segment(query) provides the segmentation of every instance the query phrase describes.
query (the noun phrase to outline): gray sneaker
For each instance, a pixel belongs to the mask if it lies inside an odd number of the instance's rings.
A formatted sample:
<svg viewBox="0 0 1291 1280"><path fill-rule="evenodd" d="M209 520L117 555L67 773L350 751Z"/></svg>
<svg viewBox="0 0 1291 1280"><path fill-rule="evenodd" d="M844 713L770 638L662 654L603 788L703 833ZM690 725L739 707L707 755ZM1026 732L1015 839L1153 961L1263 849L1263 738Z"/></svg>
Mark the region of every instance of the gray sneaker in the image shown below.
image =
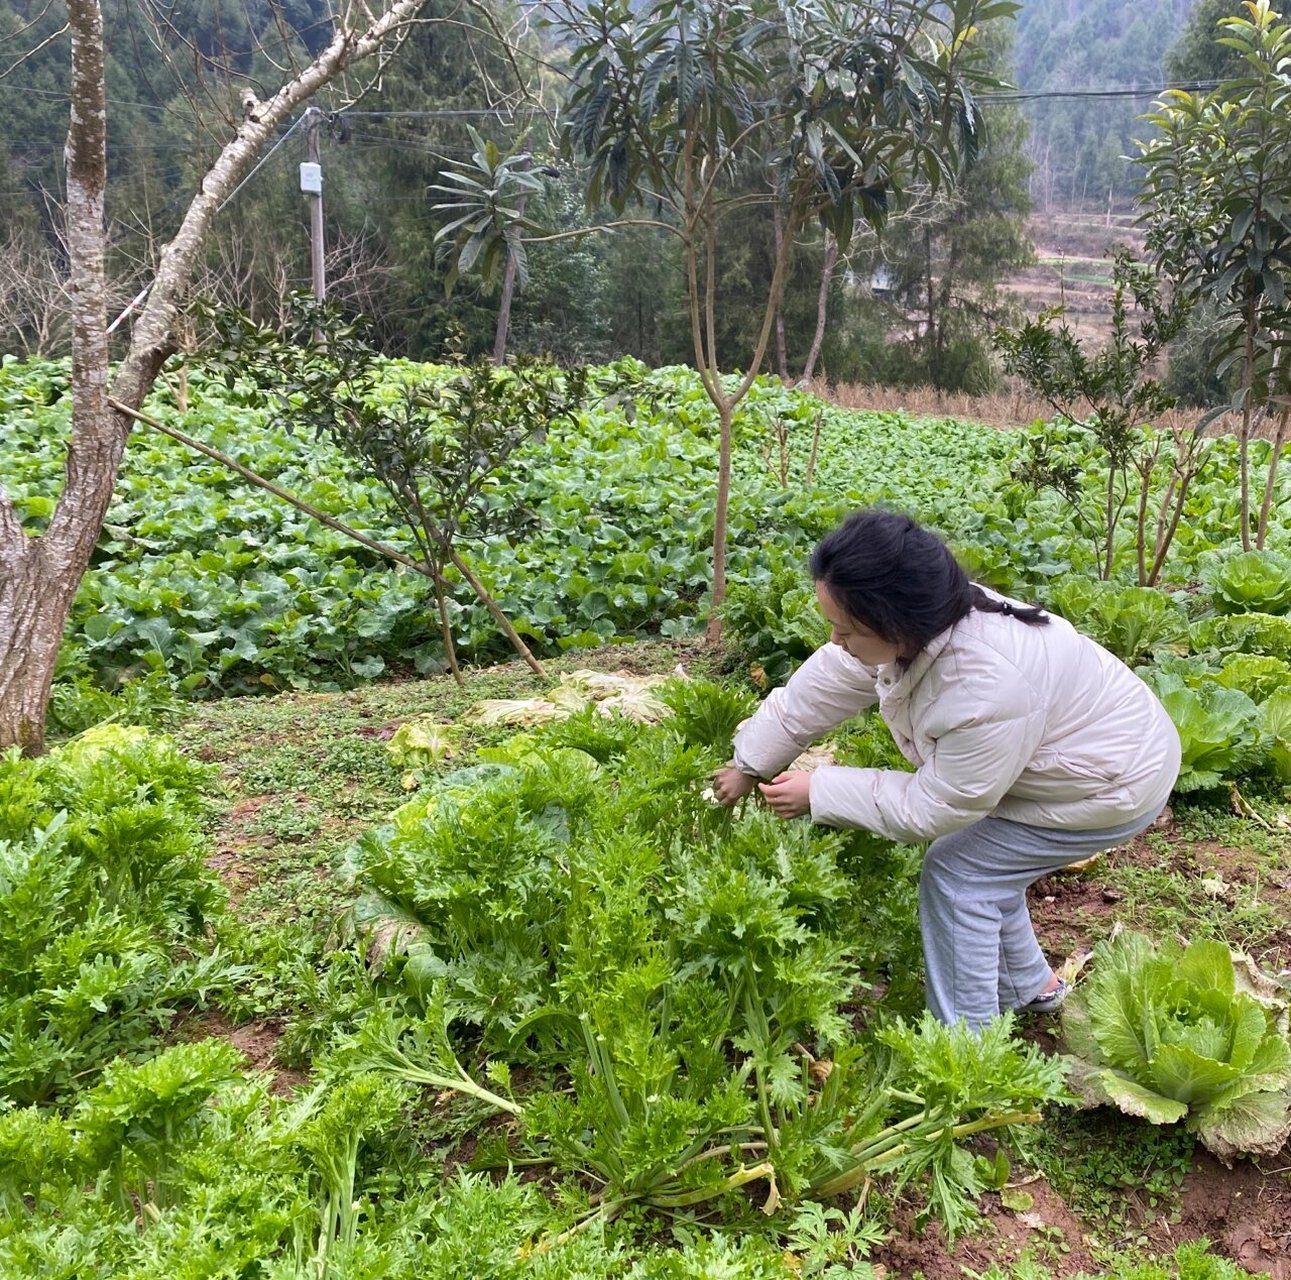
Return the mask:
<svg viewBox="0 0 1291 1280"><path fill-rule="evenodd" d="M1052 1014L1057 1012L1069 993L1070 989L1069 984L1060 977L1056 988L1052 991L1037 997L1030 1002L1020 1007L1019 1012L1041 1014Z"/></svg>

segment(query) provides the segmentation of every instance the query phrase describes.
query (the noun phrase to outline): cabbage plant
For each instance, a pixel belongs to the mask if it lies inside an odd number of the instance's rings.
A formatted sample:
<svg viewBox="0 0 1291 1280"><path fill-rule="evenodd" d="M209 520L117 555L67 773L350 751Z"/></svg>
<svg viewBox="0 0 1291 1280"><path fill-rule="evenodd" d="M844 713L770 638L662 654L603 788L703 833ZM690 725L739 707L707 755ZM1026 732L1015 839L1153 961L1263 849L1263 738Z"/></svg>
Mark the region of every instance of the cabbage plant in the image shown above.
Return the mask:
<svg viewBox="0 0 1291 1280"><path fill-rule="evenodd" d="M1096 945L1092 973L1064 1004L1062 1024L1071 1064L1070 1084L1092 1105L1108 1104L1158 1125L1183 1121L1217 1157L1229 1164L1236 1155L1275 1154L1291 1135L1291 1045L1287 1038L1287 1005L1274 983L1217 940L1196 940L1185 947L1169 941L1158 943L1138 933L1126 932Z"/></svg>
<svg viewBox="0 0 1291 1280"><path fill-rule="evenodd" d="M1157 687L1162 703L1179 732L1182 747L1181 768L1175 789L1182 792L1214 787L1253 768L1261 760L1260 711L1250 698L1240 691L1215 684L1205 684L1197 688L1169 687L1166 681L1158 681Z"/></svg>
<svg viewBox="0 0 1291 1280"><path fill-rule="evenodd" d="M1271 696L1261 707L1263 718L1263 733L1270 764L1273 770L1284 783L1291 784L1291 688L1283 688Z"/></svg>
<svg viewBox="0 0 1291 1280"><path fill-rule="evenodd" d="M1188 628L1184 613L1171 597L1153 588L1122 586L1072 575L1064 579L1049 591L1048 603L1052 609L1124 661L1131 664L1156 648L1184 641Z"/></svg>
<svg viewBox="0 0 1291 1280"><path fill-rule="evenodd" d="M1281 615L1291 611L1291 558L1275 551L1247 551L1222 559L1213 564L1204 575L1216 610L1224 615L1254 612Z"/></svg>

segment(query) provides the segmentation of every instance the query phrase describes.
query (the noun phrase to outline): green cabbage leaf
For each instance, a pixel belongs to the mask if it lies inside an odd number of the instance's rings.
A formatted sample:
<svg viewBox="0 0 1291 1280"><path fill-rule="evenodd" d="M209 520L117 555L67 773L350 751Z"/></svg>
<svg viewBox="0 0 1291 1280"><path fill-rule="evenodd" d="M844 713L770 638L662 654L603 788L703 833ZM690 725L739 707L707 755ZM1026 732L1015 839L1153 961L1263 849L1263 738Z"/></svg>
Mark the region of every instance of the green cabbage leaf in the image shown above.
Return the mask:
<svg viewBox="0 0 1291 1280"><path fill-rule="evenodd" d="M1176 682L1162 680L1156 691L1179 732L1182 746L1181 770L1175 790L1184 792L1217 786L1255 766L1262 758L1260 735L1261 714L1254 702L1244 693L1213 683L1194 688L1183 687Z"/></svg>
<svg viewBox="0 0 1291 1280"><path fill-rule="evenodd" d="M1280 616L1291 610L1291 558L1270 549L1245 552L1222 559L1209 566L1204 575L1211 592L1212 602L1219 613L1228 614L1255 612Z"/></svg>
<svg viewBox="0 0 1291 1280"><path fill-rule="evenodd" d="M1062 1026L1068 1051L1071 1085L1090 1105L1107 1104L1156 1124L1184 1122L1211 1152L1228 1164L1238 1155L1272 1155L1291 1137L1291 1043L1287 1038L1286 996L1246 958L1214 940L1196 940L1185 947L1171 942L1157 943L1141 934L1125 932L1096 946L1092 972L1064 1004Z"/></svg>

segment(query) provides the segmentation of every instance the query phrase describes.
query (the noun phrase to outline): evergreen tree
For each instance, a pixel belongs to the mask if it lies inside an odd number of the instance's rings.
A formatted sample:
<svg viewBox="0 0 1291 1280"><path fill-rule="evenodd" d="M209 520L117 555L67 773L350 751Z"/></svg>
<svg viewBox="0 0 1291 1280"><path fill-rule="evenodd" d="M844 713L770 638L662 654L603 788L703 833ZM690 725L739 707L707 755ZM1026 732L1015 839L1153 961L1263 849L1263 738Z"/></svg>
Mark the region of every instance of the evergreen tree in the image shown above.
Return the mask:
<svg viewBox="0 0 1291 1280"><path fill-rule="evenodd" d="M1167 51L1165 65L1169 80L1179 83L1207 83L1231 78L1241 74L1242 61L1240 52L1230 46L1220 44L1218 24L1222 19L1235 16L1245 10L1241 0L1196 0L1185 27Z"/></svg>

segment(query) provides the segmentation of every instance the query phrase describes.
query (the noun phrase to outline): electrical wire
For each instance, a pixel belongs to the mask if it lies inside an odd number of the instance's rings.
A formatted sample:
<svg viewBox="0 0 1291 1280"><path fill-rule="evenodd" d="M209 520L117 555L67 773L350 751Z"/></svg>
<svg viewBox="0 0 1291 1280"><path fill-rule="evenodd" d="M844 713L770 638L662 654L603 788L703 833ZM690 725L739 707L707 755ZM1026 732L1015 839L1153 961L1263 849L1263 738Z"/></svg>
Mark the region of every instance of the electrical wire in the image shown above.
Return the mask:
<svg viewBox="0 0 1291 1280"><path fill-rule="evenodd" d="M217 208L217 213L223 210L290 137L295 130L303 123L309 113L305 112L294 121L250 171L245 176Z"/></svg>
<svg viewBox="0 0 1291 1280"><path fill-rule="evenodd" d="M1023 90L987 92L974 96L977 103L1018 103L1038 101L1063 100L1157 98L1170 91L1207 92L1219 87L1220 81L1197 81L1148 87L1114 87L1087 89L1067 89L1028 91Z"/></svg>
<svg viewBox="0 0 1291 1280"><path fill-rule="evenodd" d="M492 108L462 108L425 110L389 111L376 112L347 110L338 114L347 119L406 119L429 118L480 117L492 116L501 118L524 115L544 115L550 113L539 107L519 107L514 109Z"/></svg>

